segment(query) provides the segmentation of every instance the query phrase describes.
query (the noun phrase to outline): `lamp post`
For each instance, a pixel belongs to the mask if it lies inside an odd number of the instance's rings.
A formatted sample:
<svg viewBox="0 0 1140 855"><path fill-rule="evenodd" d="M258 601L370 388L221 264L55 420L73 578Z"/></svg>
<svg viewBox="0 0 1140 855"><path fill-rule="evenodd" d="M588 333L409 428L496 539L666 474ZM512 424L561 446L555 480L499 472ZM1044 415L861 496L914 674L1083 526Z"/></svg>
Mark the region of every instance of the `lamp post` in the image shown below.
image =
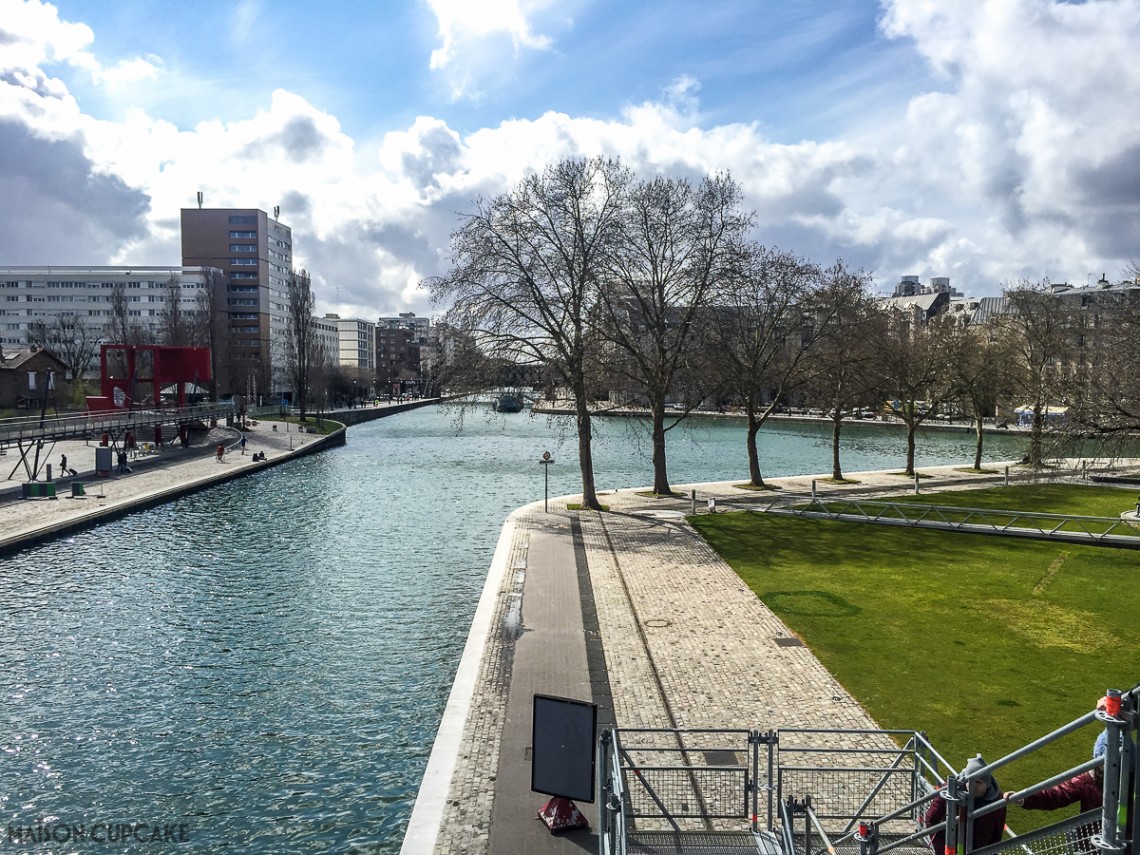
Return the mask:
<svg viewBox="0 0 1140 855"><path fill-rule="evenodd" d="M554 461L549 451L544 451L542 459L538 462L543 465L544 477L544 513L548 513L548 479L549 467Z"/></svg>

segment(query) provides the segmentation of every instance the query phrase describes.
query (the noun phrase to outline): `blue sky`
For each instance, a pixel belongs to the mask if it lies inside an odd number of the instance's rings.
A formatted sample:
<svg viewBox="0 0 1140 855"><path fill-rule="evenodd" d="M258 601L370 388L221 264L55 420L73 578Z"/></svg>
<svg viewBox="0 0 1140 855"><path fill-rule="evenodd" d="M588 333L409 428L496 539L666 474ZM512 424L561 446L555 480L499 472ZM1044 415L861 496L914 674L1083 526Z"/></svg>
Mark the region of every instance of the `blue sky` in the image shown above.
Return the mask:
<svg viewBox="0 0 1140 855"><path fill-rule="evenodd" d="M638 172L687 175L730 170L758 215L757 239L826 263L840 257L872 273L877 289L888 291L902 275L945 276L969 295L984 296L1022 278L1084 283L1090 275L1118 279L1140 240L1139 72L1130 58L1140 32L1140 0L881 0L770 2L766 0L391 0L371 3L246 0L190 3L0 0L0 195L17 203L0 208L0 264L172 264L180 260L176 220L202 189L208 206L282 207L281 219L293 227L297 260L314 275L320 309L369 317L401 310L432 311L418 281L446 270L448 235L475 197L507 191L524 174L562 156L602 153L619 156Z"/></svg>

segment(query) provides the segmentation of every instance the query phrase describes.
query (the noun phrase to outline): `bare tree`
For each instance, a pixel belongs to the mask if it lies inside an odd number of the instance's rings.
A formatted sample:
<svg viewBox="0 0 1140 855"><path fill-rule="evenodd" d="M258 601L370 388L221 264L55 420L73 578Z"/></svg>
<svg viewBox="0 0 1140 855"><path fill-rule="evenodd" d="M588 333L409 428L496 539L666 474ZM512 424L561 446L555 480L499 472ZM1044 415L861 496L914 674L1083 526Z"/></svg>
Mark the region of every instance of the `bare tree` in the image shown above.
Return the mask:
<svg viewBox="0 0 1140 855"><path fill-rule="evenodd" d="M955 396L954 376L948 369L951 342L957 324L956 320L945 314L926 320L917 311L909 312L890 309L886 313L886 322L882 338L877 341L879 356L877 363L885 390L892 396L895 406L895 414L906 425L907 437L905 473L913 477L917 427L937 414L943 406Z"/></svg>
<svg viewBox="0 0 1140 855"><path fill-rule="evenodd" d="M1033 283L1023 280L1003 291L1010 310L996 321L1009 337L1009 343L1016 355L1016 387L1032 409L1030 439L1026 462L1034 468L1042 467L1045 459L1044 448L1045 414L1049 404L1056 401L1073 369L1072 363L1076 353L1072 334L1073 318L1068 306L1054 294L1050 282Z"/></svg>
<svg viewBox="0 0 1140 855"><path fill-rule="evenodd" d="M1117 290L1095 292L1074 319L1077 348L1076 370L1067 390L1066 402L1069 406L1066 429L1082 438L1094 438L1106 446L1102 451L1109 454L1115 440L1130 438L1140 431L1140 287L1124 287Z"/></svg>
<svg viewBox="0 0 1140 855"><path fill-rule="evenodd" d="M861 271L851 271L842 260L823 271L821 291L817 301L817 310L824 320L809 355L810 367L804 382L811 398L827 405L832 426L832 479L843 481L840 459L840 441L843 422L855 408L878 396L881 382L876 366L877 354L875 343L883 334L884 317L867 293L869 277Z"/></svg>
<svg viewBox="0 0 1140 855"><path fill-rule="evenodd" d="M694 335L695 323L718 280L728 276L740 254L740 244L752 218L741 208L742 191L727 174L706 177L697 187L684 180L661 178L640 182L628 193L606 260L606 282L603 291L606 336L618 355L610 365L625 373L631 387L640 390L650 414L652 439L653 493L663 496L672 493L667 472L666 433L679 422L677 418L667 425L667 401L679 378L697 376L693 363L701 354Z"/></svg>
<svg viewBox="0 0 1140 855"><path fill-rule="evenodd" d="M132 320L131 301L123 282L115 283L110 296L111 308L111 319L107 328L107 338L113 343L132 345L141 345L151 343L152 337L148 330L136 321Z"/></svg>
<svg viewBox="0 0 1140 855"><path fill-rule="evenodd" d="M524 179L509 193L477 202L477 211L467 217L451 239L452 268L446 275L425 281L436 304L450 305L445 321L475 343L486 357L545 368L570 393L574 401L584 507L599 509L593 467L590 399L591 377L597 366L596 308L601 260L631 176L617 161L595 158L564 160Z"/></svg>
<svg viewBox="0 0 1140 855"><path fill-rule="evenodd" d="M955 401L968 410L974 419L975 439L974 470L981 470L984 442L984 419L996 411L998 401L1007 399L1012 393L1014 355L1009 346L1009 339L989 325L967 325L956 327L950 341L946 362L955 392Z"/></svg>
<svg viewBox="0 0 1140 855"><path fill-rule="evenodd" d="M292 273L287 287L288 297L287 329L284 342L286 373L294 393L294 400L299 408L301 422L306 420L310 402L312 374L321 361L321 350L318 335L314 325L315 299L312 291L311 278L307 271L302 270Z"/></svg>
<svg viewBox="0 0 1140 855"><path fill-rule="evenodd" d="M223 356L227 350L229 339L229 318L224 274L218 268L205 268L203 285L196 294L195 330L194 339L202 346L209 347L211 367L210 393L212 400L217 400L220 388L233 389L229 382L223 383L222 371L224 363Z"/></svg>
<svg viewBox="0 0 1140 855"><path fill-rule="evenodd" d="M166 308L162 312L161 332L159 338L163 344L176 347L189 346L192 333L193 318L187 316L182 307L182 290L177 277L172 274L169 279L164 290Z"/></svg>
<svg viewBox="0 0 1140 855"><path fill-rule="evenodd" d="M700 327L709 373L720 396L743 409L747 421L746 446L751 486L764 487L758 444L758 432L786 394L792 390L801 374L802 363L820 329L827 324L827 317L812 317L821 272L815 265L786 252L752 244L746 245L732 271L719 284L712 296L713 306L701 316Z"/></svg>
<svg viewBox="0 0 1140 855"><path fill-rule="evenodd" d="M66 364L72 384L73 395L81 396L85 387L85 376L93 365L100 342L99 330L88 322L87 317L73 313L62 313L45 320L35 320L26 332L26 338L29 344L48 349Z"/></svg>

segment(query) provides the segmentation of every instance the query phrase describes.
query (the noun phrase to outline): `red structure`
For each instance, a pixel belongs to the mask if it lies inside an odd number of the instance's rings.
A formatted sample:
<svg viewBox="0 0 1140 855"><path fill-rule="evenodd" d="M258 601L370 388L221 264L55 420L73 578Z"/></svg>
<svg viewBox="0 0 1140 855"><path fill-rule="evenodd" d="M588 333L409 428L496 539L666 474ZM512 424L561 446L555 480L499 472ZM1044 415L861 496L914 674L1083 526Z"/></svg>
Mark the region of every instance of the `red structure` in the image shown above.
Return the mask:
<svg viewBox="0 0 1140 855"><path fill-rule="evenodd" d="M101 346L100 360L101 372L101 396L87 396L88 409L93 411L124 410L140 407L159 408L163 406L163 390L167 388L167 394L174 406L181 407L186 405L187 386L196 386L212 380L209 348L106 344Z"/></svg>

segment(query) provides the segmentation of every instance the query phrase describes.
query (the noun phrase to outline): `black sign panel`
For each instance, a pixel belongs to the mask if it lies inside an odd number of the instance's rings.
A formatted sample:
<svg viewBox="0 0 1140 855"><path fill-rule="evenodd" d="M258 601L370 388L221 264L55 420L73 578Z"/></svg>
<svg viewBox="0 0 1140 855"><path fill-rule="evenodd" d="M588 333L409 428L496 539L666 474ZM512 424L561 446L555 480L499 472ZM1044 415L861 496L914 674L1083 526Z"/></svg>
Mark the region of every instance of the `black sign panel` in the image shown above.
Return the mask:
<svg viewBox="0 0 1140 855"><path fill-rule="evenodd" d="M535 694L533 698L532 763L532 791L588 803L594 802L597 709L595 704L575 700Z"/></svg>

